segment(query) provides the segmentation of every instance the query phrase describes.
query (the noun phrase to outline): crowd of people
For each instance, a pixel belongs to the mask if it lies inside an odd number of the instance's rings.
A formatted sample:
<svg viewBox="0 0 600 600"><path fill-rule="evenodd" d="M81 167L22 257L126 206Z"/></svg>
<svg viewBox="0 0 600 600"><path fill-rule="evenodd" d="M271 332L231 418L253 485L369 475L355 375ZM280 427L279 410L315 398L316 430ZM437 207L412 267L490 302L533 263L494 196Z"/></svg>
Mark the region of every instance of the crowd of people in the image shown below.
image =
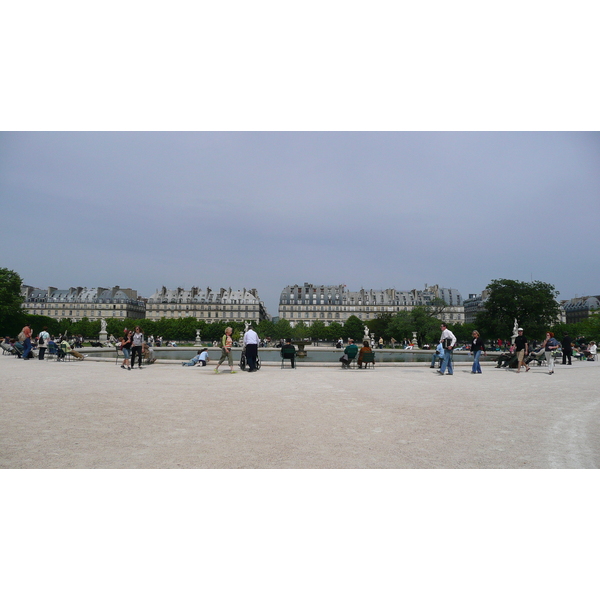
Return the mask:
<svg viewBox="0 0 600 600"><path fill-rule="evenodd" d="M515 368L517 373L530 370L530 364L536 360L539 366L545 361L550 375L554 373L556 356L562 356L562 365L571 365L573 357L583 360L596 360L597 346L595 341L574 340L566 333L560 343L549 330L543 342L530 341L524 334L523 328L519 327L510 345L496 360L496 368ZM66 335L53 336L49 334L46 326L35 338L30 325L26 324L15 340L6 335L1 344L4 352L12 354L23 360L37 359L44 360L46 352L56 356L56 361L64 360L67 354L80 361L86 357L75 349L83 347L83 336L72 336L69 341ZM138 369L142 369L142 358L149 364L155 362L153 347L163 345L162 337L145 339L143 330L138 326L133 330L124 329L123 334L118 340L111 336L111 340L123 356L121 369L130 370L135 368L136 358ZM457 338L442 322L440 340L432 357L430 366L439 375L454 375L453 353L457 348ZM374 361L373 349L366 336L361 349L350 338L340 359L343 368L348 368L355 359L359 369ZM251 373L259 369L258 349L267 345L271 340L261 340L250 323L242 338L243 355ZM221 340L214 344L221 348L221 356L214 370L217 375L220 367L226 360L231 373L235 373L233 363L232 348L238 345L233 339L233 329L227 326ZM473 356L471 374L482 374L480 358L488 353L478 331L473 330L471 343L466 347ZM207 348L203 348L189 361L182 362L183 366L206 366L210 360ZM281 348L281 355L291 359L292 367L295 367L295 347L288 338L275 345ZM340 338L336 344L336 348L342 348L344 341ZM377 346L383 349L383 339L379 338ZM175 341L166 343L175 347ZM498 339L498 345L502 346L502 341Z"/></svg>

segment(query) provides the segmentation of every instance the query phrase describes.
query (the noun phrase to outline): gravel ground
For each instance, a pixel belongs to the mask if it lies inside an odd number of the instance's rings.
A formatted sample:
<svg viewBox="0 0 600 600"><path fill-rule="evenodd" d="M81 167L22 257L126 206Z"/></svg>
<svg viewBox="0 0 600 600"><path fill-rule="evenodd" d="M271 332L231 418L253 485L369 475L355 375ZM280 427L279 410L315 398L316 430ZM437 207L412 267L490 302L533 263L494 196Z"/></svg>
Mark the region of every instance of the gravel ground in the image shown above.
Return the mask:
<svg viewBox="0 0 600 600"><path fill-rule="evenodd" d="M470 375L470 365L456 365L455 375L442 377L423 365L386 366L368 370L343 370L338 367L312 366L294 370L265 365L259 372L230 374L227 367L217 376L210 367L180 367L180 363L152 365L141 370L124 371L109 360L59 363L0 356L2 399L0 406L0 468L251 468L355 469L376 468L487 468L597 468L600 463L600 432L599 363L575 362L571 367L559 365L550 377L543 366L519 373L483 364L483 375Z"/></svg>

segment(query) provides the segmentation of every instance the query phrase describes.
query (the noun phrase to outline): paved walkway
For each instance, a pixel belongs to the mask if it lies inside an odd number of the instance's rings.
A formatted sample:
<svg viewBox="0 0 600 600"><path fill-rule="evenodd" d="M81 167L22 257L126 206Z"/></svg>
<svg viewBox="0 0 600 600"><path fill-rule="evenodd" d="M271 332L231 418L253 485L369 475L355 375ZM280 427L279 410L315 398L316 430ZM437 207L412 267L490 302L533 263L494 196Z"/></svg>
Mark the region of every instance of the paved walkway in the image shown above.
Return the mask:
<svg viewBox="0 0 600 600"><path fill-rule="evenodd" d="M348 370L317 367L295 369L264 366L258 373L214 374L212 368L185 367L175 364L156 364L142 370L124 371L112 361L55 362L32 360L26 362L7 356L0 356L2 399L0 403L0 468L503 468L597 468L600 464L600 364L575 362L571 367L559 365L551 377L542 366L519 374L485 364L483 375L470 375L470 365L456 365L455 375L440 377L426 366Z"/></svg>

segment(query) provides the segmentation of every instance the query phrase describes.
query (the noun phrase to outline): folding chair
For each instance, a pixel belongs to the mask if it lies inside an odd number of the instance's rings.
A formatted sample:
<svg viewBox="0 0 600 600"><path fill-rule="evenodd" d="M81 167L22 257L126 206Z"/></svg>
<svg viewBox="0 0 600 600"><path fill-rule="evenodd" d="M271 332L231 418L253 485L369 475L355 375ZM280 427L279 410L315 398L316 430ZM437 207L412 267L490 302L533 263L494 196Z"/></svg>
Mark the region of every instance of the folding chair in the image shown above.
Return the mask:
<svg viewBox="0 0 600 600"><path fill-rule="evenodd" d="M363 363L365 369L369 367L369 363L373 369L375 364L374 357L374 353L372 352L365 352L366 353L363 353L362 361L362 365Z"/></svg>

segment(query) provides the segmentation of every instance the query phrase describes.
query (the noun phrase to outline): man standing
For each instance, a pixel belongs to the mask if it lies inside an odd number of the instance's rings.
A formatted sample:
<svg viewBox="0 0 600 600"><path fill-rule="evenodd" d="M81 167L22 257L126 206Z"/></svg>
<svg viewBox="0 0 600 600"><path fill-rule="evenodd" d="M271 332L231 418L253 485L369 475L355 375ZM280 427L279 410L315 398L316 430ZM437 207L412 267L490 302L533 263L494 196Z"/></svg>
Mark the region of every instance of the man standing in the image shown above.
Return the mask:
<svg viewBox="0 0 600 600"><path fill-rule="evenodd" d="M572 345L573 339L566 333L565 333L561 343L563 356L562 359L562 363L563 365L567 364L568 359L568 365L572 365L572 354L573 350Z"/></svg>
<svg viewBox="0 0 600 600"><path fill-rule="evenodd" d="M515 340L515 352L517 356L517 373L519 373L521 368L524 364L525 357L528 355L528 342L527 338L523 334L523 328L518 327L518 334ZM530 366L526 365L526 371L530 370Z"/></svg>
<svg viewBox="0 0 600 600"><path fill-rule="evenodd" d="M39 336L38 343L38 352L39 352L38 356L39 360L44 360L44 356L47 348L47 344L50 337L50 335L47 331L47 326L44 326L42 331Z"/></svg>
<svg viewBox="0 0 600 600"><path fill-rule="evenodd" d="M259 338L257 334L253 329L253 326L250 324L243 338L243 341L246 353L246 358L249 368L249 372L257 372L256 363L258 352Z"/></svg>
<svg viewBox="0 0 600 600"><path fill-rule="evenodd" d="M448 375L453 375L453 365L452 360L453 354L453 350L456 345L457 340L453 333L447 329L446 323L442 323L441 328L442 332L440 340L444 350L444 355L440 370L436 372L443 376L446 369L448 370Z"/></svg>

